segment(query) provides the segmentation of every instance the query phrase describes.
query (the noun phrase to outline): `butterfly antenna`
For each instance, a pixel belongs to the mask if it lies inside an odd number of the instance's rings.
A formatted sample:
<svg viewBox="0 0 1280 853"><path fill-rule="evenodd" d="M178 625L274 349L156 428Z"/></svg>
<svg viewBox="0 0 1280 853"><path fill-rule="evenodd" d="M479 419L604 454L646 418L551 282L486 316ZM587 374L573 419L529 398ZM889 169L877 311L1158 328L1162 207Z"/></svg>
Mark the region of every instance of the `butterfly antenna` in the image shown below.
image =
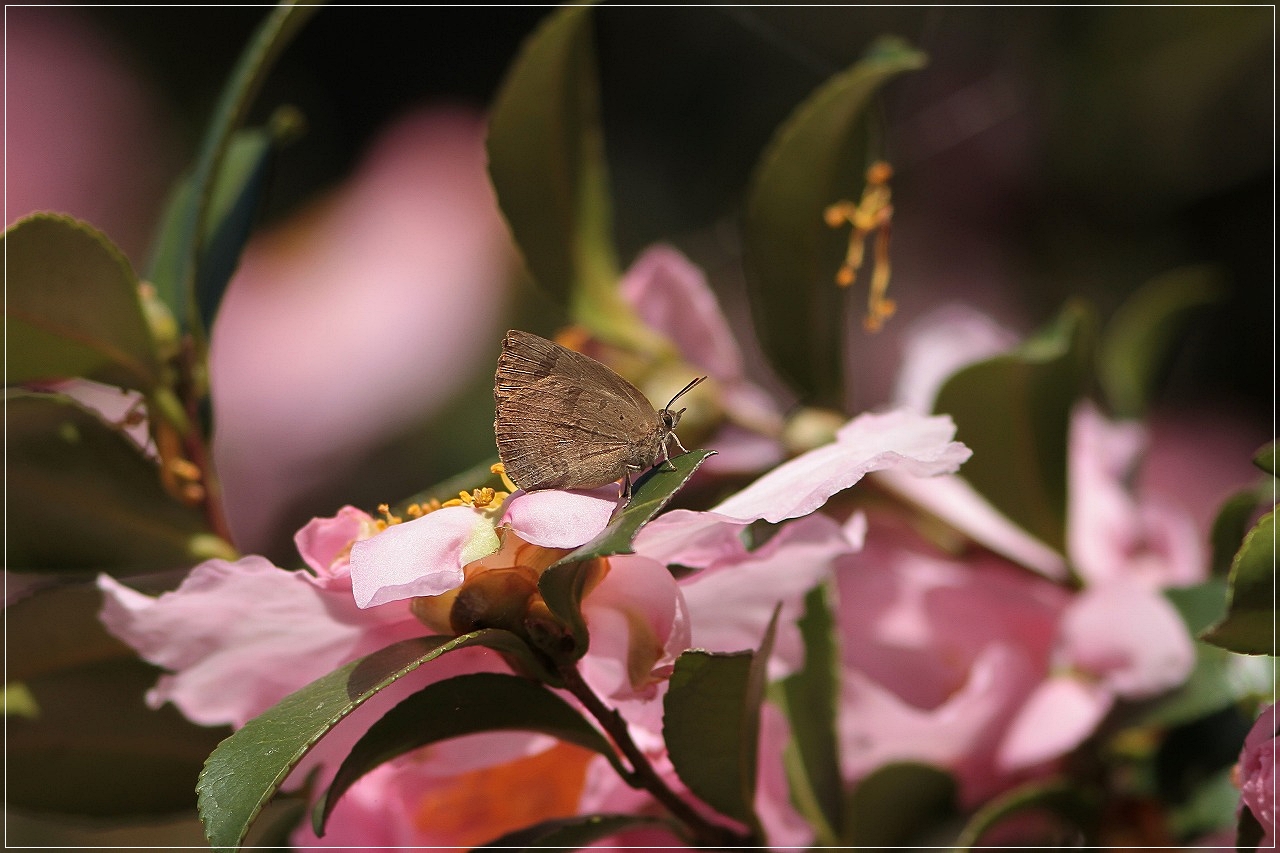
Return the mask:
<svg viewBox="0 0 1280 853"><path fill-rule="evenodd" d="M695 379L690 382L681 390L672 397L665 409L670 409L675 402L682 396L707 379L706 375Z"/></svg>

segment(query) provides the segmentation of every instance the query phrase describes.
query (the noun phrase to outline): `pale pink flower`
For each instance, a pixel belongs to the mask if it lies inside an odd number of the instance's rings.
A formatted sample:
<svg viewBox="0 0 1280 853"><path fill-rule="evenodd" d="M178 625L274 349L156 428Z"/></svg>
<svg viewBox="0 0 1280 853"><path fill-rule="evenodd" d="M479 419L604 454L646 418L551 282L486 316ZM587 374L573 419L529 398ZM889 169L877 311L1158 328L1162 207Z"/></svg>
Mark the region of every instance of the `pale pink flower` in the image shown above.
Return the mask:
<svg viewBox="0 0 1280 853"><path fill-rule="evenodd" d="M1238 775L1242 796L1242 805L1250 810L1263 829L1264 837L1258 845L1259 849L1276 846L1277 808L1275 786L1276 758L1276 714L1274 704L1265 708L1246 737L1236 771Z"/></svg>
<svg viewBox="0 0 1280 853"><path fill-rule="evenodd" d="M435 109L406 115L382 133L349 180L324 200L277 229L251 241L224 298L211 334L210 373L217 424L213 452L223 486L229 524L242 551L260 550L283 525L299 523L297 500L355 471L361 457L437 410L478 371L491 369L507 280L516 258L486 175L482 118L462 111Z"/></svg>

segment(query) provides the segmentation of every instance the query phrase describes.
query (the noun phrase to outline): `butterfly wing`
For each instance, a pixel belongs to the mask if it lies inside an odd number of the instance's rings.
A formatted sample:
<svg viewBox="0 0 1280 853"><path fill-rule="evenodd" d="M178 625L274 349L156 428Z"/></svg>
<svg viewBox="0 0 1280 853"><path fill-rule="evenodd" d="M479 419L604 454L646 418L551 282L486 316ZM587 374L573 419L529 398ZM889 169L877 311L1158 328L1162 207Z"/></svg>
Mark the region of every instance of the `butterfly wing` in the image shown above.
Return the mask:
<svg viewBox="0 0 1280 853"><path fill-rule="evenodd" d="M530 333L512 331L506 336L495 379L495 433L500 457L511 479L524 489L591 488L619 480L630 467L646 467L658 456L659 415L640 391L601 363Z"/></svg>

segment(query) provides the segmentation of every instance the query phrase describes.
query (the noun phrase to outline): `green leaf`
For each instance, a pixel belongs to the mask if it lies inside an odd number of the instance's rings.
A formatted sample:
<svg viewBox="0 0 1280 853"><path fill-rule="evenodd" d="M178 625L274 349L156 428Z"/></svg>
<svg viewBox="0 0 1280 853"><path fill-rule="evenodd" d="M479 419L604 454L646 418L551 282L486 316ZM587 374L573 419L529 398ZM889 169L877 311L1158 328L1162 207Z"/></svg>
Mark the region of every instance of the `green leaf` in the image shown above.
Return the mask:
<svg viewBox="0 0 1280 853"><path fill-rule="evenodd" d="M474 673L434 683L406 699L386 714L358 741L340 767L326 795L322 811L317 812L316 834L323 835L323 828L340 797L365 774L385 762L413 750L446 739L479 732L510 730L540 732L594 751L607 757L621 775L626 773L607 739L568 703L542 685L521 677L497 673Z"/></svg>
<svg viewBox="0 0 1280 853"><path fill-rule="evenodd" d="M1196 266L1177 269L1149 281L1132 294L1116 311L1102 336L1099 353L1099 379L1114 413L1121 418L1138 418L1144 414L1181 332L1198 311L1222 298L1225 290L1220 273L1212 267Z"/></svg>
<svg viewBox="0 0 1280 853"><path fill-rule="evenodd" d="M845 808L845 831L841 843L846 846L865 847L885 847L905 845L919 840L922 834L952 816L955 812L957 787L954 779L944 771L928 765L904 762L883 766L861 781L849 796Z"/></svg>
<svg viewBox="0 0 1280 853"><path fill-rule="evenodd" d="M1211 564L1213 575L1224 577L1228 575L1236 554L1249 528L1249 523L1264 498L1270 497L1270 488L1255 487L1237 492L1224 501L1214 521L1210 536L1212 552Z"/></svg>
<svg viewBox="0 0 1280 853"><path fill-rule="evenodd" d="M236 131L227 146L224 160L212 187L208 213L201 238L201 255L196 266L195 288L198 312L206 328L210 327L223 294L238 263L266 190L267 179L278 150L297 133L302 119L290 108L281 108L269 126ZM190 246L190 228L197 198L192 175L188 175L175 188L161 223L161 230L153 243L152 256L147 268L147 277L164 301L184 324L189 320L190 294L183 284Z"/></svg>
<svg viewBox="0 0 1280 853"><path fill-rule="evenodd" d="M40 590L6 607L5 658L7 663L6 678L12 681L23 681L80 666L133 656L133 650L107 632L98 617L102 604L102 594L93 584L83 583Z"/></svg>
<svg viewBox="0 0 1280 853"><path fill-rule="evenodd" d="M1010 817L1030 811L1045 812L1056 816L1081 833L1085 846L1096 843L1099 804L1097 795L1061 782L1050 781L1028 783L988 802L972 816L954 843L954 851L968 850L977 846L987 832ZM1027 840L1046 841L1040 838Z"/></svg>
<svg viewBox="0 0 1280 853"><path fill-rule="evenodd" d="M207 759L197 785L199 812L208 838L215 850L228 851L238 849L254 820L297 764L333 727L369 698L432 659L459 648L483 645L506 653L525 647L523 642L507 631L483 630L453 638L436 636L405 640L350 663L296 691L225 739Z"/></svg>
<svg viewBox="0 0 1280 853"><path fill-rule="evenodd" d="M226 728L201 727L189 722L170 704L154 710L147 707L143 697L159 675L157 669L128 656L42 674L24 682L41 710L37 719L8 718L6 736L7 787L6 802L10 808L92 817L160 816L188 810L195 806L194 787L203 759L227 733Z"/></svg>
<svg viewBox="0 0 1280 853"><path fill-rule="evenodd" d="M805 651L803 668L782 681L777 692L791 728L791 739L785 757L793 798L817 835L818 843L825 846L836 845L841 835L842 782L838 760L840 752L836 729L836 714L839 695L839 654L834 623L825 586L817 586L806 596L804 614L798 623Z"/></svg>
<svg viewBox="0 0 1280 853"><path fill-rule="evenodd" d="M67 216L41 213L25 217L3 232L6 273L7 384L81 377L146 392L157 386L161 374L155 346L142 309L136 276L125 257L106 236L89 225Z"/></svg>
<svg viewBox="0 0 1280 853"><path fill-rule="evenodd" d="M175 501L162 487L155 462L144 456L131 439L64 395L15 392L7 396L9 516L8 569L18 571L108 571L119 576L184 567L212 556L233 556L230 546L208 532L198 512Z"/></svg>
<svg viewBox="0 0 1280 853"><path fill-rule="evenodd" d="M670 828L667 823L656 818L623 814L601 815L583 815L545 821L504 835L489 842L476 849L502 848L532 849L565 851L583 848L624 831L653 828Z"/></svg>
<svg viewBox="0 0 1280 853"><path fill-rule="evenodd" d="M552 568L598 557L633 553L632 543L639 530L653 518L685 484L705 460L715 454L715 450L695 450L670 459L670 466L663 464L656 466L634 484L631 502L614 516L607 528L589 542L559 560Z"/></svg>
<svg viewBox="0 0 1280 853"><path fill-rule="evenodd" d="M1274 585L1275 581L1274 510L1264 516L1246 536L1233 561L1228 581L1227 616L1200 636L1206 641L1238 653L1275 655L1273 636L1275 617Z"/></svg>
<svg viewBox="0 0 1280 853"><path fill-rule="evenodd" d="M877 90L898 74L925 66L925 56L899 41L887 39L878 42L865 58L831 78L805 100L777 130L754 172L746 205L745 248L752 312L760 340L774 367L795 386L806 404L843 407L842 366L848 295L834 281L848 244L848 234L825 225L824 208L841 199L857 200L869 162L869 107Z"/></svg>
<svg viewBox="0 0 1280 853"><path fill-rule="evenodd" d="M1187 801L1171 809L1168 820L1171 831L1180 838L1194 838L1226 828L1234 822L1235 807L1240 803L1240 790L1232 781L1233 767L1226 767L1197 787Z"/></svg>
<svg viewBox="0 0 1280 853"><path fill-rule="evenodd" d="M543 650L557 659L566 656L574 660L585 654L589 645L587 626L581 614L581 601L591 569L588 562L596 558L633 553L632 543L639 530L652 519L715 450L696 450L670 459L670 465L657 465L635 483L630 503L616 514L606 529L589 542L559 560L543 573L539 581L540 594L552 613L570 627L570 638L548 638L551 643L572 643Z"/></svg>
<svg viewBox="0 0 1280 853"><path fill-rule="evenodd" d="M767 662L771 653L777 618L777 609L758 651L726 654L694 650L683 652L676 662L664 703L664 736L673 768L693 793L716 810L751 827L757 838L763 837L754 809L760 709L763 698Z"/></svg>
<svg viewBox="0 0 1280 853"><path fill-rule="evenodd" d="M509 70L492 105L487 145L490 175L500 205L532 276L543 289L570 306L573 319L604 338L621 343L646 339L634 315L617 293L619 267L613 242L608 171L599 116L599 89L595 64L591 5L563 7L552 13L529 38Z"/></svg>
<svg viewBox="0 0 1280 853"><path fill-rule="evenodd" d="M1067 475L1067 450L1071 411L1083 388L1093 324L1093 314L1081 304L1068 304L1055 321L1010 352L966 367L949 378L936 397L935 412L951 414L957 425L957 439L973 449L973 455L960 474L1005 515L1055 549L1064 548Z"/></svg>
<svg viewBox="0 0 1280 853"><path fill-rule="evenodd" d="M167 212L149 274L160 293L165 294L183 326L202 337L213 315L201 316L202 302L216 307L218 293L197 293L198 283L213 288L221 287L212 276L200 281L202 263L215 257L209 254L226 228L228 243L215 249L222 268L232 259L225 253L240 249L229 237L241 227L230 217L215 217L215 199L236 199L236 203L227 203L226 211L238 210L241 203L251 205L257 191L252 168L244 169L245 160L228 156L235 130L242 124L251 104L276 59L301 26L319 6L285 2L273 8L247 44L223 90L201 144L195 167L186 182L189 189L177 191ZM236 172L245 177L238 182Z"/></svg>
<svg viewBox="0 0 1280 853"><path fill-rule="evenodd" d="M1257 452L1253 459L1254 464L1265 472L1274 477L1277 476L1275 452L1276 448L1276 442L1272 441Z"/></svg>

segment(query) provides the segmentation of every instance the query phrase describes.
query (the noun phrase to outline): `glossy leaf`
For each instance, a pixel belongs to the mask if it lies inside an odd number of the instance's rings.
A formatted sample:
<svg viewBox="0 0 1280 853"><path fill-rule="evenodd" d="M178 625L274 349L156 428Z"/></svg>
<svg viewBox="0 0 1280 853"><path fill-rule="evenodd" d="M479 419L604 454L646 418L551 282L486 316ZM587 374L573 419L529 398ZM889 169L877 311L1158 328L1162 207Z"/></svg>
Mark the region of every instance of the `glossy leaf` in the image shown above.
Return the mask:
<svg viewBox="0 0 1280 853"><path fill-rule="evenodd" d="M836 712L840 689L837 639L826 586L818 586L806 596L804 614L798 623L805 650L803 668L781 682L778 693L791 729L791 739L785 758L793 797L801 812L815 829L819 844L835 845L841 834L842 786L839 763L840 750L836 730Z"/></svg>
<svg viewBox="0 0 1280 853"><path fill-rule="evenodd" d="M5 658L7 665L6 676L9 681L24 681L72 668L120 658L133 657L133 650L106 631L98 617L102 604L102 593L90 582L41 590L6 607Z"/></svg>
<svg viewBox="0 0 1280 853"><path fill-rule="evenodd" d="M483 845L476 849L506 848L566 851L588 847L600 841L624 831L665 827L666 823L656 818L624 814L585 815L550 820L506 834Z"/></svg>
<svg viewBox="0 0 1280 853"><path fill-rule="evenodd" d="M109 571L117 576L185 567L211 556L232 556L228 546L207 531L200 513L174 500L161 485L156 462L145 457L129 437L63 395L14 392L7 398L8 422L8 569L16 571L63 572Z"/></svg>
<svg viewBox="0 0 1280 853"><path fill-rule="evenodd" d="M980 844L982 839L989 831L1010 818L1028 811L1045 812L1057 816L1080 833L1086 846L1096 842L1098 808L1097 795L1072 787L1066 783L1049 781L1028 783L988 802L970 818L953 845L955 851L969 850Z"/></svg>
<svg viewBox="0 0 1280 853"><path fill-rule="evenodd" d="M687 482L706 459L715 454L715 450L696 450L670 458L671 466L663 464L656 466L635 483L631 501L620 511L615 514L607 528L593 539L557 562L555 566L611 555L633 553L632 544L640 529L652 519Z"/></svg>
<svg viewBox="0 0 1280 853"><path fill-rule="evenodd" d="M1273 476L1277 476L1275 451L1277 442L1273 441L1260 449L1255 455L1253 459L1254 464L1265 472Z"/></svg>
<svg viewBox="0 0 1280 853"><path fill-rule="evenodd" d="M1264 516L1246 536L1233 561L1228 581L1227 615L1224 619L1200 636L1206 641L1238 653L1275 655L1274 641L1275 605L1274 591L1275 579L1274 510Z"/></svg>
<svg viewBox="0 0 1280 853"><path fill-rule="evenodd" d="M767 662L772 649L777 617L777 610L758 651L727 654L694 650L686 651L677 659L664 700L664 734L670 759L679 777L695 795L718 811L751 827L758 838L763 836L754 809L756 782L760 707L763 700Z"/></svg>
<svg viewBox="0 0 1280 853"><path fill-rule="evenodd" d="M340 797L364 775L381 764L420 747L462 735L491 731L529 731L547 734L606 756L620 773L626 774L608 741L579 712L547 688L526 678L498 673L474 673L434 683L403 701L370 727L342 763L326 795L323 809L317 812L317 834L323 834L323 828Z"/></svg>
<svg viewBox="0 0 1280 853"><path fill-rule="evenodd" d="M157 386L161 376L155 345L140 302L137 277L125 257L106 236L88 224L64 215L38 213L24 218L5 231L2 243L6 261L6 288L5 311L7 338L6 384L81 377L145 392Z"/></svg>
<svg viewBox="0 0 1280 853"><path fill-rule="evenodd" d="M237 265L264 196L274 157L280 146L296 132L300 118L288 110L280 110L277 119L267 127L240 130L233 135L227 147L224 160L212 187L208 213L200 242L201 254L196 267L195 291L198 302L196 307L206 328L210 326L226 287ZM147 277L176 317L185 323L189 318L191 294L181 284L188 260L191 220L196 202L196 190L189 174L176 188L169 202L147 271Z"/></svg>
<svg viewBox="0 0 1280 853"><path fill-rule="evenodd" d="M856 200L862 191L866 169L870 164L868 115L874 94L897 74L924 66L925 55L898 41L887 39L878 42L864 59L827 81L794 110L777 131L758 163L749 189L745 227L745 246L750 298L759 338L774 367L797 388L806 403L841 407L843 400L844 325L851 313L846 304L851 294L836 286L835 277L847 247L849 233L827 227L822 216L826 207L842 199Z"/></svg>
<svg viewBox="0 0 1280 853"><path fill-rule="evenodd" d="M24 683L40 708L36 719L8 718L6 731L7 805L12 809L94 817L163 816L191 809L195 805L194 786L203 760L228 730L189 723L171 704L154 710L146 706L143 696L160 675L158 670L130 656L40 674Z"/></svg>
<svg viewBox="0 0 1280 853"><path fill-rule="evenodd" d="M235 174L243 164L227 157L235 131L242 124L252 102L277 57L318 6L284 2L273 8L248 42L224 88L204 136L192 175L187 179L188 191L179 190L170 204L150 273L159 292L165 294L183 326L202 335L213 317L199 312L203 302L215 307L220 293L197 293L198 282L213 288L215 279L198 280L203 262L214 257L207 254L225 228L228 236L242 228L229 216L218 221L214 214L215 197L238 200L227 205L226 211L238 210L242 201L248 204L256 192L252 168L241 173L246 179L238 181ZM239 246L221 246L217 266L223 269L234 260L221 254L232 250L238 255Z"/></svg>
<svg viewBox="0 0 1280 853"><path fill-rule="evenodd" d="M1121 418L1138 418L1144 414L1182 330L1198 311L1222 298L1225 290L1220 274L1212 267L1198 266L1175 270L1152 280L1141 287L1123 303L1113 316L1100 341L1099 362L1099 379L1114 413Z"/></svg>
<svg viewBox="0 0 1280 853"><path fill-rule="evenodd" d="M1054 322L1012 351L966 367L949 378L936 397L935 412L950 414L957 424L957 439L973 449L973 457L964 465L961 475L1001 512L1052 547L1063 549L1066 503L1068 436L1072 409L1083 389L1093 324L1093 314L1080 304L1067 305Z"/></svg>
<svg viewBox="0 0 1280 853"><path fill-rule="evenodd" d="M955 813L957 788L955 781L951 776L938 768L916 763L896 763L881 767L859 783L848 798L845 807L843 845L859 847L884 847L905 845L920 840L922 833L934 828Z"/></svg>
<svg viewBox="0 0 1280 853"><path fill-rule="evenodd" d="M1270 497L1270 488L1256 487L1239 491L1228 498L1220 508L1211 529L1210 540L1212 553L1211 564L1213 574L1224 578L1229 574L1232 563L1250 526L1250 521L1264 500Z"/></svg>
<svg viewBox="0 0 1280 853"><path fill-rule="evenodd" d="M483 646L506 652L525 648L523 642L507 631L483 630L453 638L436 636L405 640L350 663L296 691L225 739L207 759L197 786L199 812L209 840L216 851L237 850L255 819L298 763L333 727L369 698L431 660L461 647Z"/></svg>

